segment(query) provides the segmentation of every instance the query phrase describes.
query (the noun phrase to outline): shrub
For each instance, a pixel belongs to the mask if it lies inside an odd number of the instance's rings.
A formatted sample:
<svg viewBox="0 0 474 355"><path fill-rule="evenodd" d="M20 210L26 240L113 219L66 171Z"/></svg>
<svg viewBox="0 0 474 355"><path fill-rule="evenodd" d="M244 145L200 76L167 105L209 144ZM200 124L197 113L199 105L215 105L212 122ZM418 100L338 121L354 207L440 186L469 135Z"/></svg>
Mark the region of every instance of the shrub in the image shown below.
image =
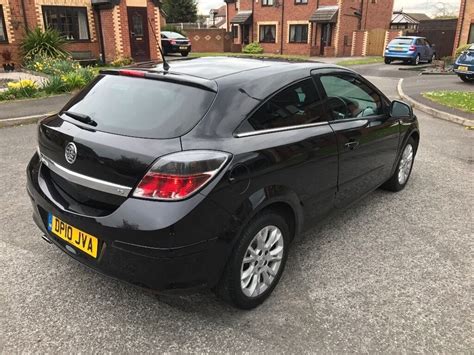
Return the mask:
<svg viewBox="0 0 474 355"><path fill-rule="evenodd" d="M25 79L20 81L9 82L7 85L7 90L2 92L0 96L0 100L6 100L22 98L30 98L35 96L38 92L38 85L34 81Z"/></svg>
<svg viewBox="0 0 474 355"><path fill-rule="evenodd" d="M455 54L455 58L458 58L461 54L464 51L468 49L471 45L470 44L466 44L464 45L463 45L457 48Z"/></svg>
<svg viewBox="0 0 474 355"><path fill-rule="evenodd" d="M115 60L110 63L112 66L116 67L120 67L132 64L133 63L133 59L128 57L117 57Z"/></svg>
<svg viewBox="0 0 474 355"><path fill-rule="evenodd" d="M249 44L243 48L243 53L250 54L262 54L264 50L258 42L254 42Z"/></svg>
<svg viewBox="0 0 474 355"><path fill-rule="evenodd" d="M81 67L79 63L74 61L71 59L54 58L37 56L26 62L25 65L28 69L43 73L50 75L59 75L63 74L80 69Z"/></svg>
<svg viewBox="0 0 474 355"><path fill-rule="evenodd" d="M6 49L4 49L1 53L1 55L3 58L5 62L10 62L12 59L12 54L10 50Z"/></svg>
<svg viewBox="0 0 474 355"><path fill-rule="evenodd" d="M26 61L40 57L44 58L48 57L53 58L65 58L68 56L68 52L64 48L66 41L64 37L56 30L49 28L44 31L37 27L33 30L28 30L20 45L22 53Z"/></svg>
<svg viewBox="0 0 474 355"><path fill-rule="evenodd" d="M99 69L94 68L90 67L86 67L82 68L82 67L76 71L83 77L86 84L90 83L98 74L99 73Z"/></svg>
<svg viewBox="0 0 474 355"><path fill-rule="evenodd" d="M67 92L68 90L66 83L62 80L61 76L54 76L50 77L43 87L45 92L48 94L57 94Z"/></svg>
<svg viewBox="0 0 474 355"><path fill-rule="evenodd" d="M64 82L65 86L67 89L67 91L71 91L83 88L87 83L85 79L81 74L80 72L76 71L72 72L70 72L65 74L61 76L61 80Z"/></svg>

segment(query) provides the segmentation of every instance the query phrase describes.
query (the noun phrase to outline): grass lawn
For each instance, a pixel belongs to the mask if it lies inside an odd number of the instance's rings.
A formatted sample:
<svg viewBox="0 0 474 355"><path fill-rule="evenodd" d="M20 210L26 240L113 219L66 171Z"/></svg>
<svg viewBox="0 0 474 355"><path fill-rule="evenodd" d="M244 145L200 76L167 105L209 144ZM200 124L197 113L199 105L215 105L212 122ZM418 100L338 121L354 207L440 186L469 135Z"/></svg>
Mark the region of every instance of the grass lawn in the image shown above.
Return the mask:
<svg viewBox="0 0 474 355"><path fill-rule="evenodd" d="M435 91L431 92L426 92L421 94L428 99L435 102L449 107L458 109L470 113L474 113L474 92L448 91Z"/></svg>
<svg viewBox="0 0 474 355"><path fill-rule="evenodd" d="M384 57L366 57L368 58L354 59L342 60L336 63L337 65L346 66L351 66L368 64L372 64L381 63L384 61Z"/></svg>
<svg viewBox="0 0 474 355"><path fill-rule="evenodd" d="M282 59L290 61L308 61L310 56L289 55L267 54L255 54L235 53L231 53L227 52L223 53L205 52L191 52L188 57L198 57L221 56L234 57L245 58L268 59Z"/></svg>

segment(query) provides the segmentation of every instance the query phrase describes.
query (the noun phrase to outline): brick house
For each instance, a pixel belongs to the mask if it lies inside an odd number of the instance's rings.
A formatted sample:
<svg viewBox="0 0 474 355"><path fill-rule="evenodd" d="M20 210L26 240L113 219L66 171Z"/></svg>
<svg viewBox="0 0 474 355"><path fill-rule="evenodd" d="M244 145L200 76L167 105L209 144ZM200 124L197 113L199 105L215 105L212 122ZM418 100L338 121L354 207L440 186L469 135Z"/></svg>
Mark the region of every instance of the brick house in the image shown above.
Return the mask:
<svg viewBox="0 0 474 355"><path fill-rule="evenodd" d="M390 26L394 0L225 0L227 7L227 30L232 31L235 45L244 45L255 41L260 43L266 53L292 54L318 56L345 56L363 53L362 49L354 48L353 42L361 43L358 47L367 46L367 36L371 30L383 30L380 40L382 48L386 33Z"/></svg>
<svg viewBox="0 0 474 355"><path fill-rule="evenodd" d="M454 47L454 51L460 46L465 44L474 43L474 0L461 0L461 4L460 9L458 21L456 33Z"/></svg>
<svg viewBox="0 0 474 355"><path fill-rule="evenodd" d="M14 62L21 62L19 46L27 29L53 27L64 35L68 42L66 48L75 59L102 58L105 62L110 62L117 58L124 57L131 57L136 61L159 60L160 18L159 0L0 0L0 63L3 61L1 54L6 50L12 53Z"/></svg>

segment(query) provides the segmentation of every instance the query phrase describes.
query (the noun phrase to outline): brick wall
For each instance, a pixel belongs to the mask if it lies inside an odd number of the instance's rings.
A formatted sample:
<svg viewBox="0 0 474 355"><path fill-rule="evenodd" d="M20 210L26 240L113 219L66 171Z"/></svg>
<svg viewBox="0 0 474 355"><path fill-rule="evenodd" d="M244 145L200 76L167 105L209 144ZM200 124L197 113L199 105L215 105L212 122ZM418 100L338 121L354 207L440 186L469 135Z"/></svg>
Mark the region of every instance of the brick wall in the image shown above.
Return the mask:
<svg viewBox="0 0 474 355"><path fill-rule="evenodd" d="M461 4L455 39L454 46L453 54L459 46L463 45L468 43L469 32L472 24L474 25L474 0L461 0ZM471 42L473 41L471 38Z"/></svg>
<svg viewBox="0 0 474 355"><path fill-rule="evenodd" d="M240 10L253 10L253 41L259 41L259 27L266 24L277 26L276 43L260 43L266 53L277 53L305 55L321 55L321 41L322 23L310 23L309 19L318 6L339 6L339 11L337 17L337 23L333 24L331 45L324 48L324 55L331 56L347 56L351 55L353 44L353 32L359 29L368 30L381 28L388 29L390 24L394 0L370 0L364 1L364 8L362 9L362 0L308 0L308 4L295 4L295 0L279 0L279 6L262 6L262 0L255 0L252 7L252 0L240 0ZM308 24L308 43L289 43L289 28L290 24ZM236 3L227 4L228 22L237 14ZM357 11L362 11L363 15L361 19L353 14ZM234 43L241 43L241 33ZM228 31L232 30L229 22ZM357 53L361 50L356 48Z"/></svg>
<svg viewBox="0 0 474 355"><path fill-rule="evenodd" d="M381 28L388 29L390 28L390 24L393 11L394 0L375 0L374 4L371 0L366 0L365 3L365 8L363 12L362 23L362 29L368 30Z"/></svg>
<svg viewBox="0 0 474 355"><path fill-rule="evenodd" d="M351 56L361 56L365 54L366 50L366 38L367 32L362 30L356 30L358 31L354 31L352 37Z"/></svg>
<svg viewBox="0 0 474 355"><path fill-rule="evenodd" d="M224 29L193 29L191 30L187 30L187 37L191 40L192 44L192 50L195 52L227 52L231 51L231 46L232 40L230 34Z"/></svg>
<svg viewBox="0 0 474 355"><path fill-rule="evenodd" d="M8 39L8 43L0 43L0 52L6 49L12 52L14 62L18 64L22 61L20 54L19 46L24 35L26 27L32 29L38 26L44 29L42 6L77 6L86 7L87 11L90 39L86 41L67 42L66 49L71 52L78 51L90 51L94 57L98 58L100 54L100 37L97 26L97 13L93 10L90 0L25 0L25 15L21 7L21 0L0 0L0 4L3 8ZM127 14L127 4L135 6L141 4L147 7L148 18L152 25L147 24L149 35L150 56L153 61L161 58L159 52L160 26L161 18L159 10L151 0L121 0L120 5L111 9L101 10L102 29L104 34L104 49L106 58L108 62L118 57L130 57L131 53ZM2 65L4 59L0 57L0 61ZM26 16L26 25L24 19Z"/></svg>
<svg viewBox="0 0 474 355"><path fill-rule="evenodd" d="M403 35L403 31L399 30L395 30L393 29L387 31L385 37L384 48L386 48L389 42L395 38Z"/></svg>

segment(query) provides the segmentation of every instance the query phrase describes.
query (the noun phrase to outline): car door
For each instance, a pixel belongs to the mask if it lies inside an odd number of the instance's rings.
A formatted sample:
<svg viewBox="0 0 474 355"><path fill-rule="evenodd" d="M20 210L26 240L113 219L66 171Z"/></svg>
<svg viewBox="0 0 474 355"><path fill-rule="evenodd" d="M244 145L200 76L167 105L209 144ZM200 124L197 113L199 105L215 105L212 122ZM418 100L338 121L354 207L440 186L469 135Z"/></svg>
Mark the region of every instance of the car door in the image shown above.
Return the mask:
<svg viewBox="0 0 474 355"><path fill-rule="evenodd" d="M434 53L434 49L432 45L429 41L425 39L424 41L425 43L427 54L427 60L431 60Z"/></svg>
<svg viewBox="0 0 474 355"><path fill-rule="evenodd" d="M419 48L420 58L420 59L424 61L427 60L428 56L428 49L425 40L420 38L421 39L417 39L417 47Z"/></svg>
<svg viewBox="0 0 474 355"><path fill-rule="evenodd" d="M234 159L239 160L243 157L247 157L242 163L248 168L251 177L250 194L254 194L262 188L267 191L286 189L296 193L303 207L306 221L310 222L325 214L334 207L334 202L337 186L338 152L336 137L328 122L328 117L321 97L312 78L308 77L289 86L277 92L271 97L265 100L239 127L236 131L236 135L240 149L244 150L244 154L238 154ZM244 147L250 148L252 154L248 158Z"/></svg>
<svg viewBox="0 0 474 355"><path fill-rule="evenodd" d="M337 207L343 207L379 186L389 178L396 159L400 133L399 120L390 117L389 112L390 101L372 85L360 76L352 72L341 70L325 70L314 72L323 93L327 108L332 116L330 124L335 133L338 145L339 159L338 189L335 203Z"/></svg>

